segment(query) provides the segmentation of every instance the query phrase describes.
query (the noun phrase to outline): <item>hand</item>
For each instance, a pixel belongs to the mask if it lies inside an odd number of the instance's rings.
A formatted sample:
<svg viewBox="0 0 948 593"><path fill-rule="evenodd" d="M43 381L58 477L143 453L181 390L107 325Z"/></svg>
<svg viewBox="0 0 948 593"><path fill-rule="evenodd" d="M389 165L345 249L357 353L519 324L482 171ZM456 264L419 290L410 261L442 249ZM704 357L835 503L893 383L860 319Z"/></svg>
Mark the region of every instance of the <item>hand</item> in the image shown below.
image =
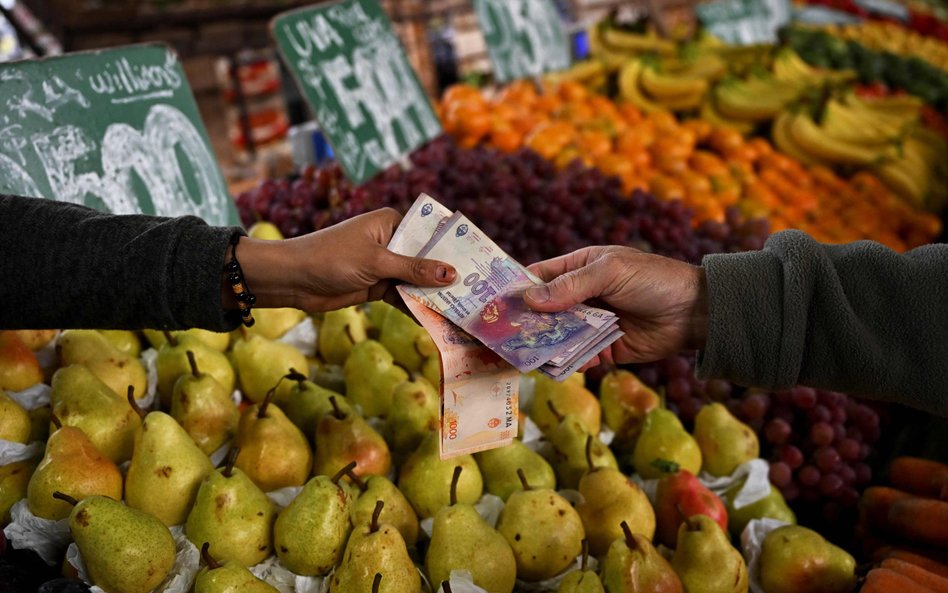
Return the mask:
<svg viewBox="0 0 948 593"><path fill-rule="evenodd" d="M294 307L308 311L326 311L381 298L391 286L391 280L400 280L420 286L440 286L452 283L456 275L454 268L447 263L395 254L385 249L402 217L394 210L386 208L361 215L325 229L296 238L280 241L268 241L242 238L236 251L250 290L257 296L257 307Z"/></svg>
<svg viewBox="0 0 948 593"><path fill-rule="evenodd" d="M593 299L619 315L619 327L626 333L623 337L584 366L581 371L603 362L627 363L658 360L684 350L702 348L706 337L707 314L706 279L702 268L664 257L645 253L632 248L612 246L608 247L588 247L563 256L532 265L528 268L546 282L543 286L527 289L525 302L534 310L550 312L561 311L579 303Z"/></svg>

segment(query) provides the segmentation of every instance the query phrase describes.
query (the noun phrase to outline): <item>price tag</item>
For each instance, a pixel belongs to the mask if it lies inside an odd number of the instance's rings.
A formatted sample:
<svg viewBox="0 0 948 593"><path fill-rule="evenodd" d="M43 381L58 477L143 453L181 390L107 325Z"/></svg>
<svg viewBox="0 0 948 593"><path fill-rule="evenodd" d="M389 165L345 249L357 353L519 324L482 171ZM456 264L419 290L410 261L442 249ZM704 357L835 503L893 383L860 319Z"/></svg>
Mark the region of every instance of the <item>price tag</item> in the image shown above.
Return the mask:
<svg viewBox="0 0 948 593"><path fill-rule="evenodd" d="M570 66L571 56L569 43L556 7L551 0L473 0L473 5L479 21L493 66L495 80L501 83L517 79L537 77L544 73L565 69Z"/></svg>
<svg viewBox="0 0 948 593"><path fill-rule="evenodd" d="M716 0L711 2L697 4L695 8L698 18L711 34L730 44L745 45L772 43L777 42L777 31L790 21L791 7L788 0Z"/></svg>
<svg viewBox="0 0 948 593"><path fill-rule="evenodd" d="M440 124L384 12L375 0L347 0L336 4L314 6L281 14L271 22L271 33L287 66L293 74L348 177L357 185L402 159L416 148L441 133Z"/></svg>
<svg viewBox="0 0 948 593"><path fill-rule="evenodd" d="M197 215L212 225L240 225L239 218L228 192L182 67L172 50L162 45L141 45L0 64L0 193L46 198L84 205L115 214L143 213L165 216Z"/></svg>

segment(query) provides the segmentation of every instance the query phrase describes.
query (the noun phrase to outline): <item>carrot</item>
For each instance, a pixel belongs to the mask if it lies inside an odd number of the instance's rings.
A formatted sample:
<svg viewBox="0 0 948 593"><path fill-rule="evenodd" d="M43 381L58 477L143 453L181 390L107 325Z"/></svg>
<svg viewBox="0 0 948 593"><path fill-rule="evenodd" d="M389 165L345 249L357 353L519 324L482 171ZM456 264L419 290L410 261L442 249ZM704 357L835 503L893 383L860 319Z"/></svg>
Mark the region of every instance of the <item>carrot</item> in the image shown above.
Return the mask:
<svg viewBox="0 0 948 593"><path fill-rule="evenodd" d="M913 497L910 493L897 489L884 486L874 486L868 488L864 491L859 504L859 522L867 528L878 530L886 530L890 508L895 501Z"/></svg>
<svg viewBox="0 0 948 593"><path fill-rule="evenodd" d="M911 497L895 500L890 507L887 521L889 530L894 534L913 542L941 547L948 547L948 502L918 497Z"/></svg>
<svg viewBox="0 0 948 593"><path fill-rule="evenodd" d="M883 559L896 559L914 564L930 572L948 579L948 559L918 551L902 548L893 548L888 551Z"/></svg>
<svg viewBox="0 0 948 593"><path fill-rule="evenodd" d="M925 569L917 565L901 560L893 558L888 558L882 562L881 566L899 573L907 577L920 584L928 587L937 593L948 593L948 579Z"/></svg>
<svg viewBox="0 0 948 593"><path fill-rule="evenodd" d="M919 584L907 577L890 569L884 568L876 568L869 572L860 593L935 593L932 589Z"/></svg>
<svg viewBox="0 0 948 593"><path fill-rule="evenodd" d="M944 494L943 490L948 482L948 465L936 461L907 456L902 456L894 459L889 466L889 479L894 487L922 496L937 498Z"/></svg>

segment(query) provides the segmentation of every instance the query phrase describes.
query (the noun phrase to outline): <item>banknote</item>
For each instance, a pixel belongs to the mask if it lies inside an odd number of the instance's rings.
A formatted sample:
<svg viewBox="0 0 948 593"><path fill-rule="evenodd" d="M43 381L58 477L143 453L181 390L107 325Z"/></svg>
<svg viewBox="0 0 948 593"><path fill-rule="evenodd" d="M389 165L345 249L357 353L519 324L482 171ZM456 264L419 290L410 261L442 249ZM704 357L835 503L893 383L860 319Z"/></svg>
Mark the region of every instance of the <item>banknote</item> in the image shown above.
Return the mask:
<svg viewBox="0 0 948 593"><path fill-rule="evenodd" d="M616 329L611 332L603 336L596 342L588 346L568 361L561 366L545 365L539 368L540 372L553 379L560 381L579 369L590 360L624 335L623 331Z"/></svg>

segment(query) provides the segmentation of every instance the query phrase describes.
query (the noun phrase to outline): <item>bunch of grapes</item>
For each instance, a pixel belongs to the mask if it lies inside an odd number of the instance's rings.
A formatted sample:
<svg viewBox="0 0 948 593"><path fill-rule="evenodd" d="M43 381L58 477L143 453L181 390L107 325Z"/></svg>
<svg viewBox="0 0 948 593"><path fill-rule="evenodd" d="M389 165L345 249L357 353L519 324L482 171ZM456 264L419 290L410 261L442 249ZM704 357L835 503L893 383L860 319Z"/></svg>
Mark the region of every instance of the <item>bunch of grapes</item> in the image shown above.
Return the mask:
<svg viewBox="0 0 948 593"><path fill-rule="evenodd" d="M623 192L619 179L576 162L560 170L528 148L509 154L485 147L459 148L451 138L442 136L411 154L412 167L408 171L392 166L362 186L352 187L335 163L320 168L307 166L295 180L265 180L255 189L237 196L238 209L245 225L261 219L275 223L288 238L319 229L372 209L387 206L405 213L420 193L430 194L451 209L460 210L509 253L526 264L597 244L626 245L696 263L706 254L759 249L770 232L766 219L744 220L737 210L729 211L725 221L706 221L696 228L692 221L692 212L679 201L663 201L641 191Z"/></svg>

